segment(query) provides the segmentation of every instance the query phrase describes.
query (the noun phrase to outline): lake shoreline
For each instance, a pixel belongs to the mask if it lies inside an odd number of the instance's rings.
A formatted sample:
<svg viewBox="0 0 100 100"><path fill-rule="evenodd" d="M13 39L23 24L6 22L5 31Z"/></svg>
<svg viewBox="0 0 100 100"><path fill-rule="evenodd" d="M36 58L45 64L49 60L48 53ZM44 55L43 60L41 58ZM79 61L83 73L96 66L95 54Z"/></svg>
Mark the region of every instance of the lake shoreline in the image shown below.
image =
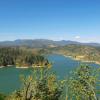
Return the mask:
<svg viewBox="0 0 100 100"><path fill-rule="evenodd" d="M1 68L5 68L15 66L16 69L22 69L35 68L43 68L43 66L33 66L25 67L27 66L23 67L25 66L21 67L22 66L18 67L20 66L10 65L12 66L8 65L6 66L0 66L0 70Z"/></svg>
<svg viewBox="0 0 100 100"><path fill-rule="evenodd" d="M74 57L61 54L59 55L62 55L67 58L67 57L73 59L73 60L83 62L92 63L100 65L100 62L96 61L92 61L80 59L77 57L76 58ZM43 68L43 66L33 66L35 67L31 66L27 67L28 66L23 67L25 66L21 67L13 65L8 65L6 66L0 66L0 69L4 68L9 67L15 66L16 69L22 69L35 68Z"/></svg>
<svg viewBox="0 0 100 100"><path fill-rule="evenodd" d="M94 63L100 65L100 62L96 61L92 61L80 59L76 57L77 58L75 58L71 56L63 55L64 57L68 57L74 60L84 62L90 63Z"/></svg>

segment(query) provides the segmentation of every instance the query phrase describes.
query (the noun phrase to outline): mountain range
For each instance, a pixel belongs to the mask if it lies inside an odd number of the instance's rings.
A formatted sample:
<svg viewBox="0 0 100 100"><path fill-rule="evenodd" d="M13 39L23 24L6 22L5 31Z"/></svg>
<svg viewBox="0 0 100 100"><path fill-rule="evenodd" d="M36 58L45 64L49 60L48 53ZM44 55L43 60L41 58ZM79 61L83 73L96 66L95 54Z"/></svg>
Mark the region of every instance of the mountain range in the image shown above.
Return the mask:
<svg viewBox="0 0 100 100"><path fill-rule="evenodd" d="M78 44L82 45L93 46L100 47L100 44L98 43L82 43L74 41L66 40L56 41L45 39L33 39L35 40L29 39L17 39L19 40L9 41L4 41L0 42L0 46L4 47L17 46L25 46L35 48L40 48L45 47L43 48L48 47L52 47L63 46L71 44Z"/></svg>

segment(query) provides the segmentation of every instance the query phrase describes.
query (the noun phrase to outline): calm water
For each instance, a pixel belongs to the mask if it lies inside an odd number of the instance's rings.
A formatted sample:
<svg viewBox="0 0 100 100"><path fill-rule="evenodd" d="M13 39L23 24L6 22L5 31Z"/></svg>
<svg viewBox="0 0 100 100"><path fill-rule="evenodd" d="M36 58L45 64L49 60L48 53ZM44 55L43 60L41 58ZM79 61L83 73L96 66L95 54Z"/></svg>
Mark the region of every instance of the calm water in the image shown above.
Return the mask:
<svg viewBox="0 0 100 100"><path fill-rule="evenodd" d="M0 92L4 93L8 93L13 92L16 88L16 90L20 87L21 83L19 79L19 77L21 74L28 75L31 73L31 69L17 69L13 67L8 67L10 68L1 68L0 71ZM53 68L52 66L53 71L57 74L58 78L62 79L63 78L66 76L68 76L71 70L74 70L78 65L79 67L80 63L79 61L72 60L74 59L63 57L65 56L57 55L49 55L48 58L52 63L53 61ZM88 64L93 66L95 67L99 67L99 65L93 64L89 64L88 62Z"/></svg>

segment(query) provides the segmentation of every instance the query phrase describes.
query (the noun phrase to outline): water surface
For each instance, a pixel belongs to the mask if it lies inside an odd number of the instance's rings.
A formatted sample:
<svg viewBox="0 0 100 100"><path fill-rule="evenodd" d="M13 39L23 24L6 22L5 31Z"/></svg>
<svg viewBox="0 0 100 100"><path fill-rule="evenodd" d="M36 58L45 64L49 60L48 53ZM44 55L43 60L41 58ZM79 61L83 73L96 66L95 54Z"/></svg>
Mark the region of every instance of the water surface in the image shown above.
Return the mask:
<svg viewBox="0 0 100 100"><path fill-rule="evenodd" d="M4 93L8 93L6 94L13 92L16 88L16 90L19 89L19 88L21 84L19 77L21 74L28 75L31 73L31 69L17 69L14 67L10 67L6 68L1 68L0 71L0 92ZM58 78L62 79L63 78L69 75L70 71L75 69L76 67L80 65L80 61L76 61L68 57L65 57L61 55L50 55L46 57L48 57L48 58L53 64L52 70L57 74ZM87 63L90 65L95 67L99 67L99 65L91 63Z"/></svg>

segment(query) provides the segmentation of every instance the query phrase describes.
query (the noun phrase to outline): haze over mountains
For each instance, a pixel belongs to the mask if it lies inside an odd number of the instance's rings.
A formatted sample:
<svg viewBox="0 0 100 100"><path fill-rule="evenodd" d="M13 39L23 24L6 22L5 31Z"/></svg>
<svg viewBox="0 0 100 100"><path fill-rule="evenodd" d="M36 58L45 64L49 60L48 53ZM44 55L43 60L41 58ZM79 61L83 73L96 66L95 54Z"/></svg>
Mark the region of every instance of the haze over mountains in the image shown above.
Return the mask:
<svg viewBox="0 0 100 100"><path fill-rule="evenodd" d="M0 42L0 46L4 47L8 46L6 47L13 46L24 46L36 48L47 47L52 47L63 46L71 44L87 45L90 46L98 46L99 48L100 44L98 43L82 43L74 41L67 40L69 41L66 40L56 41L45 39L33 39L35 40L29 39L17 39L19 40L11 41L4 41Z"/></svg>

